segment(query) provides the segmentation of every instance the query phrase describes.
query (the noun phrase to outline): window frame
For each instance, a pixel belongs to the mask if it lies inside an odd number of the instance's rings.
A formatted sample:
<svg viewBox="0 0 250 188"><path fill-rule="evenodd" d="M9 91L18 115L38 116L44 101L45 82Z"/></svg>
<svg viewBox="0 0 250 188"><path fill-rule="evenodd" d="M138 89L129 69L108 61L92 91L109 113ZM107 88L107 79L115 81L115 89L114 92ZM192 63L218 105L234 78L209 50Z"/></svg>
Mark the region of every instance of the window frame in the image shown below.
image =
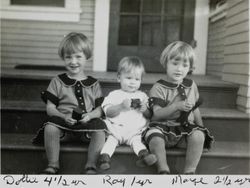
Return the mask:
<svg viewBox="0 0 250 188"><path fill-rule="evenodd" d="M80 19L80 15L82 11L80 7L80 0L65 0L65 7L57 7L35 6L13 5L10 4L10 0L1 0L1 19L6 19L27 20L48 21L73 22L78 22Z"/></svg>

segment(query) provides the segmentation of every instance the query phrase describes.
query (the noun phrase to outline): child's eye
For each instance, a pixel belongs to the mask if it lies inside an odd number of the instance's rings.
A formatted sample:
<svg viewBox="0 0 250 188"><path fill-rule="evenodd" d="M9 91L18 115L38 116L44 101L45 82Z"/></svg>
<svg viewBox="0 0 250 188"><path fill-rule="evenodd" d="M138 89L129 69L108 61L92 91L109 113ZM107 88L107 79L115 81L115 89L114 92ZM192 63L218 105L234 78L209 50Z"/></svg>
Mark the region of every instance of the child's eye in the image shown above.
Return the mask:
<svg viewBox="0 0 250 188"><path fill-rule="evenodd" d="M72 58L70 57L72 56L68 56L68 55L63 58L68 59Z"/></svg>

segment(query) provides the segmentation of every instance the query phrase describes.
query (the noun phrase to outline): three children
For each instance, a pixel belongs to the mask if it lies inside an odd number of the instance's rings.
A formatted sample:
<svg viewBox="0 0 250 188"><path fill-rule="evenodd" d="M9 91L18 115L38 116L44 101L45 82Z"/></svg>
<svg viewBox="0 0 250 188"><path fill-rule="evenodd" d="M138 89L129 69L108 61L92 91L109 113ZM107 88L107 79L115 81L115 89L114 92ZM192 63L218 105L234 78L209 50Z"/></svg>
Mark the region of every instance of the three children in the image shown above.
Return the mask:
<svg viewBox="0 0 250 188"><path fill-rule="evenodd" d="M172 43L165 48L161 55L160 61L166 72L166 76L155 83L149 93L149 99L144 92L139 90L144 72L144 66L140 59L136 57L125 57L119 62L117 79L120 84L121 89L110 92L104 100L99 82L95 78L85 75L84 70L84 66L87 60L91 57L92 53L90 43L86 36L80 33L69 33L61 42L59 49L59 55L64 62L67 72L56 76L51 81L47 89L43 94L43 98L46 103L46 110L49 117L37 136L34 140L35 144L44 138L44 143L48 161L48 167L42 172L48 174L57 174L60 168L59 161L60 142L64 141L75 140L75 139L89 141L88 158L85 168L87 174L96 174L97 159L102 170L110 169L111 158L117 146L121 144L125 144L131 146L133 150L138 157L137 166L149 166L156 163L158 174L170 174L170 170L167 163L166 148L171 147L187 147L186 153L185 166L183 173L188 174L194 174L204 148L210 148L213 138L203 124L198 106L200 105L199 94L197 86L194 81L186 78L188 72L192 71L195 54L191 46L184 42L178 41ZM149 148L149 152L142 140L142 134ZM104 111L106 118L104 121L101 119ZM105 143L105 134L104 130L107 130L107 138ZM151 119L150 122L146 119Z"/></svg>

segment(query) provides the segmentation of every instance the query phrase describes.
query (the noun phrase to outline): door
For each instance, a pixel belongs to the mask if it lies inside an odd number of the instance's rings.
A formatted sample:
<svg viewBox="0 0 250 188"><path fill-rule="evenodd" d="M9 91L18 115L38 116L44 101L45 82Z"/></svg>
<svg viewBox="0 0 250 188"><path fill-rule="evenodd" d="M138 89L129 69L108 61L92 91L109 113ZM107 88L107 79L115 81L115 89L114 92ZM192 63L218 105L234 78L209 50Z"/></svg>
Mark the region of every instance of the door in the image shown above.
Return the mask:
<svg viewBox="0 0 250 188"><path fill-rule="evenodd" d="M177 40L182 40L189 43L193 40L194 20L194 14L195 0L120 0L111 0L110 13L109 39L108 56L108 71L116 71L118 63L123 56L139 56L144 63L147 72L164 72L164 71L159 62L160 55L163 49L170 43Z"/></svg>

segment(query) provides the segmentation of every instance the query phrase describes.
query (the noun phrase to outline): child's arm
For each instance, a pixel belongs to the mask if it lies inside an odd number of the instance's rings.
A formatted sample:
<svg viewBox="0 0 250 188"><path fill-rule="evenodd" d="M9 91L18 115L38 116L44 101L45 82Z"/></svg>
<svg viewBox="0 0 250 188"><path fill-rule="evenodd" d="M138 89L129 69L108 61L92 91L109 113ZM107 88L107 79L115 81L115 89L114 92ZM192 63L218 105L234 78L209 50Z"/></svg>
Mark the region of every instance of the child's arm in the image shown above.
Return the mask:
<svg viewBox="0 0 250 188"><path fill-rule="evenodd" d="M163 108L158 105L155 105L153 109L153 115L152 120L156 121L160 120L164 120L170 118L172 114L178 111L190 111L192 109L193 105L187 101L179 101L174 103L173 103L164 107Z"/></svg>
<svg viewBox="0 0 250 188"><path fill-rule="evenodd" d="M69 116L67 116L64 114L58 111L55 104L54 104L48 100L47 101L46 109L48 116L56 116L60 117L65 120L65 122L69 125L74 125L77 121L73 119Z"/></svg>
<svg viewBox="0 0 250 188"><path fill-rule="evenodd" d="M96 118L100 118L102 116L103 112L101 108L101 106L99 106L92 111L88 113L82 115L82 120L81 118L80 122L85 123L91 120L92 119Z"/></svg>
<svg viewBox="0 0 250 188"><path fill-rule="evenodd" d="M120 114L121 111L125 111L130 110L131 100L127 99L123 100L123 102L117 105L113 105L107 108L106 112L106 116L110 118L112 118Z"/></svg>
<svg viewBox="0 0 250 188"><path fill-rule="evenodd" d="M202 126L204 126L203 122L199 108L197 108L193 111L194 117L194 122L199 125Z"/></svg>
<svg viewBox="0 0 250 188"><path fill-rule="evenodd" d="M152 114L151 113L147 106L147 103L144 101L142 101L141 106L139 110L143 113L143 116L148 119L150 119Z"/></svg>

